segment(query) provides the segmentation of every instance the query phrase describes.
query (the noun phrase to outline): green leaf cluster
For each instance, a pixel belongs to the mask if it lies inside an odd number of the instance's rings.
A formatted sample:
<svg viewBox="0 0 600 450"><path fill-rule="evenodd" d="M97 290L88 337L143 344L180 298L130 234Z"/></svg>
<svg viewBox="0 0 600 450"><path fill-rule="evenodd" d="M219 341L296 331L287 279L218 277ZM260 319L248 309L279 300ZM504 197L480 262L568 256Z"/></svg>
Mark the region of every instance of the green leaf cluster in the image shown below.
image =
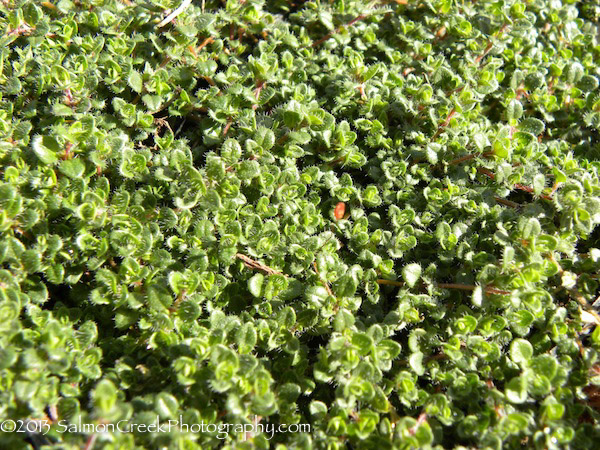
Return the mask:
<svg viewBox="0 0 600 450"><path fill-rule="evenodd" d="M598 306L600 263L600 43L597 30L600 8L579 0L503 0L494 2L315 0L211 0L191 2L169 25L157 26L180 1L62 0L52 2L0 1L0 420L49 419L98 424L126 420L140 424L183 417L186 423L233 423L311 424L311 432L220 436L215 433L106 433L93 438L102 448L449 448L592 448L600 437L600 319ZM91 437L76 433L59 433L55 425L45 437L6 432L0 438L1 448L38 448L40 440L54 448L84 448Z"/></svg>

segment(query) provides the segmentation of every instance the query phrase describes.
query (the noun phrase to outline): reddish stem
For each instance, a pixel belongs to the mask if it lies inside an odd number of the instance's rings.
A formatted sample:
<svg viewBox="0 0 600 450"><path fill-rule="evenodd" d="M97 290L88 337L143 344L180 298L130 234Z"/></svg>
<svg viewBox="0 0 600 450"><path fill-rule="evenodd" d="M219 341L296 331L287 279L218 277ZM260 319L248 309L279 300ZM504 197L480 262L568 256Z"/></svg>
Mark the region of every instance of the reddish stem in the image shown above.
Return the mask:
<svg viewBox="0 0 600 450"><path fill-rule="evenodd" d="M534 191L532 187L524 185L518 183L514 185L515 189L523 191L530 193L534 193ZM495 179L495 175L489 170L484 168L477 168L477 171L487 176L491 179ZM552 200L552 196L547 195L545 194L541 194L540 197L547 200Z"/></svg>
<svg viewBox="0 0 600 450"><path fill-rule="evenodd" d="M455 289L473 291L477 287L473 285L467 285L452 283L437 283L437 287L445 289ZM509 295L512 293L509 291L502 290L489 286L484 287L484 291L489 294L505 295Z"/></svg>
<svg viewBox="0 0 600 450"><path fill-rule="evenodd" d="M361 84L358 88L359 92L361 96L361 98L366 99L366 95L364 90L364 86L362 85Z"/></svg>
<svg viewBox="0 0 600 450"><path fill-rule="evenodd" d="M216 86L216 84L214 80L210 77L208 76L204 76L203 79L204 79L212 86Z"/></svg>
<svg viewBox="0 0 600 450"><path fill-rule="evenodd" d="M206 38L199 46L196 51L198 52L202 50L205 46L215 41L214 40L212 37L208 37L210 38Z"/></svg>
<svg viewBox="0 0 600 450"><path fill-rule="evenodd" d="M414 69L416 68L411 67L404 69L404 71L402 73L403 76L405 77L412 72L416 70Z"/></svg>
<svg viewBox="0 0 600 450"><path fill-rule="evenodd" d="M515 202L513 202L509 200L498 197L495 197L495 201L506 206L511 207L516 209L517 208L521 207L521 205Z"/></svg>
<svg viewBox="0 0 600 450"><path fill-rule="evenodd" d="M229 120L226 125L223 132L223 136L226 136L232 124L232 122L233 121Z"/></svg>
<svg viewBox="0 0 600 450"><path fill-rule="evenodd" d="M491 179L495 179L495 175L488 169L479 167L478 169L477 167L477 171L487 176Z"/></svg>
<svg viewBox="0 0 600 450"><path fill-rule="evenodd" d="M266 84L266 82L261 80L257 80L256 84L256 88L254 92L255 97L258 102L259 98L259 97L262 90ZM256 104L252 106L252 109L255 110L258 108L258 104Z"/></svg>
<svg viewBox="0 0 600 450"><path fill-rule="evenodd" d="M489 41L483 53L476 58L475 60L476 64L480 64L483 59L491 50L493 46L492 42L490 41Z"/></svg>
<svg viewBox="0 0 600 450"><path fill-rule="evenodd" d="M445 120L438 128L438 129L432 138L432 140L435 140L441 133L446 126L448 126L452 118L456 113L456 111L454 107L450 112Z"/></svg>
<svg viewBox="0 0 600 450"><path fill-rule="evenodd" d="M89 436L89 437L84 448L84 450L91 450L94 445L97 435L95 434L93 434Z"/></svg>
<svg viewBox="0 0 600 450"><path fill-rule="evenodd" d="M385 285L389 285L401 287L405 285L403 284L405 283L396 281L383 279L378 279L376 280L377 284Z"/></svg>
<svg viewBox="0 0 600 450"><path fill-rule="evenodd" d="M410 435L414 435L419 427L424 423L427 421L427 414L425 413L421 413L418 417L417 422L415 425L408 430Z"/></svg>
<svg viewBox="0 0 600 450"><path fill-rule="evenodd" d="M489 40L487 45L483 53L476 58L475 62L479 65L485 57L490 52L493 47L493 44L491 40ZM503 34L506 29L508 25L505 22L498 32L498 36L499 35Z"/></svg>

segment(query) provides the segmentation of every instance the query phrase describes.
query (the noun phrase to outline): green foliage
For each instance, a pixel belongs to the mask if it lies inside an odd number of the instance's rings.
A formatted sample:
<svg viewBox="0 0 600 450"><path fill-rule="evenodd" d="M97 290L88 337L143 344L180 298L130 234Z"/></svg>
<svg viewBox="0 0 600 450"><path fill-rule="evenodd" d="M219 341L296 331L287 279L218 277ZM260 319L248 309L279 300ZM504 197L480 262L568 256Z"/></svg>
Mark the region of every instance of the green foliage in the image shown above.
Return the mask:
<svg viewBox="0 0 600 450"><path fill-rule="evenodd" d="M45 2L6 0L0 8L0 420L51 418L54 424L47 436L3 432L2 448L39 447L41 439L57 448L84 448L90 436L57 430L57 422L114 423L123 420L144 424L183 417L186 423L233 423L311 424L311 432L220 436L215 433L108 433L95 436L97 448L381 448L476 447L591 448L599 438L600 333L598 309L600 262L600 90L599 8L593 2L518 0L492 2L315 0L205 0L188 3L171 23L159 24L180 1L92 0Z"/></svg>

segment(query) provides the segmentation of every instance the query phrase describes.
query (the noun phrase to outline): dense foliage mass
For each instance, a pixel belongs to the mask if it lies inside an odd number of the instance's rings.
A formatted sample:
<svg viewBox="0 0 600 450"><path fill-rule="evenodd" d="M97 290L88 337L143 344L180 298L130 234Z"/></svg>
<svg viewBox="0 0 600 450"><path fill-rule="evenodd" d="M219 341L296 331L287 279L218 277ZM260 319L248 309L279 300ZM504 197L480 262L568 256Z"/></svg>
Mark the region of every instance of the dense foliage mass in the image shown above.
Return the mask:
<svg viewBox="0 0 600 450"><path fill-rule="evenodd" d="M0 438L3 449L51 444L61 448L213 448L222 444L243 448L329 448L488 447L587 448L600 440L600 321L594 304L599 293L600 248L600 90L599 5L571 0L452 1L269 0L185 1L173 20L163 20L182 3L178 0L60 0L53 2L2 0L0 7L0 419L45 419L55 424L49 434L6 432ZM113 423L123 419L142 424L181 416L188 423L311 424L312 432L218 436L214 433L60 433L57 422Z"/></svg>

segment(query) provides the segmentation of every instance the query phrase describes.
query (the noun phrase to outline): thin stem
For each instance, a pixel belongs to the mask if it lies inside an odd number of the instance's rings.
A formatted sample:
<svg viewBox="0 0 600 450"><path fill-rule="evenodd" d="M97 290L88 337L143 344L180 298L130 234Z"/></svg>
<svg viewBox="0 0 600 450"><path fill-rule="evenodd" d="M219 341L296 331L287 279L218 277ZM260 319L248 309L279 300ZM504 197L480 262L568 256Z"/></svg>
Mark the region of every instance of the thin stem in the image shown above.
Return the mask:
<svg viewBox="0 0 600 450"><path fill-rule="evenodd" d="M469 154L450 161L446 164L450 165L455 165L475 158L479 156L485 157L489 157L493 155L493 152L486 152L480 155L478 154Z"/></svg>
<svg viewBox="0 0 600 450"><path fill-rule="evenodd" d="M439 126L434 136L430 139L434 140L440 135L444 128L448 126L451 120L456 113L456 109L454 108L453 108L448 115L444 122L440 125Z"/></svg>
<svg viewBox="0 0 600 450"><path fill-rule="evenodd" d="M448 162L448 165L456 165L469 160L473 159L478 155L473 154L469 154L458 158Z"/></svg>
<svg viewBox="0 0 600 450"><path fill-rule="evenodd" d="M316 262L317 261L313 261L313 268L319 279L326 289L328 293L331 297L336 298L328 283L322 278L318 270Z"/></svg>
<svg viewBox="0 0 600 450"><path fill-rule="evenodd" d="M202 50L205 46L215 41L214 40L212 37L208 37L202 42L196 50L198 52Z"/></svg>
<svg viewBox="0 0 600 450"><path fill-rule="evenodd" d="M499 197L495 197L495 201L506 206L517 209L523 206L518 203L505 199Z"/></svg>
<svg viewBox="0 0 600 450"><path fill-rule="evenodd" d="M491 40L489 40L484 52L475 59L475 63L481 66L483 60L492 49L493 48L493 44ZM508 26L509 25L505 23L498 31L498 37L504 33L504 32Z"/></svg>
<svg viewBox="0 0 600 450"><path fill-rule="evenodd" d="M91 434L93 435L90 435L85 445L84 450L91 450L93 447L96 440L97 436L96 434Z"/></svg>
<svg viewBox="0 0 600 450"><path fill-rule="evenodd" d="M474 285L468 285L452 283L437 283L437 287L445 289L455 289L462 290L473 291L478 287ZM485 292L489 294L504 295L509 295L512 293L509 291L502 290L489 286L483 288Z"/></svg>
<svg viewBox="0 0 600 450"><path fill-rule="evenodd" d="M216 86L216 84L214 80L211 77L207 76L203 76L202 78L210 84L208 85L215 86Z"/></svg>
<svg viewBox="0 0 600 450"><path fill-rule="evenodd" d="M477 287L473 285L467 285L452 283L437 283L437 287L445 289L450 289L469 290L473 290Z"/></svg>
<svg viewBox="0 0 600 450"><path fill-rule="evenodd" d="M251 269L255 270L259 270L264 272L270 275L276 274L283 275L280 271L274 269L258 261L256 261L241 253L236 253L236 257L242 261L245 266ZM284 276L288 275L283 274Z"/></svg>
<svg viewBox="0 0 600 450"><path fill-rule="evenodd" d="M475 60L476 64L480 64L484 57L490 52L493 47L493 43L490 41L489 41L483 53L476 58Z"/></svg>
<svg viewBox="0 0 600 450"><path fill-rule="evenodd" d="M381 279L377 279L376 282L381 285L389 285L401 287L404 286L404 282L402 282L391 280Z"/></svg>
<svg viewBox="0 0 600 450"><path fill-rule="evenodd" d="M174 19L183 12L191 5L192 1L193 0L183 0L183 1L180 6L176 9L164 19L157 25L157 28L161 28L163 27Z"/></svg>
<svg viewBox="0 0 600 450"><path fill-rule="evenodd" d="M223 136L226 136L232 124L232 120L230 118L224 128L223 132Z"/></svg>
<svg viewBox="0 0 600 450"><path fill-rule="evenodd" d="M456 283L436 283L436 287L443 289L453 289L471 291L475 290L478 287L474 285L468 285ZM485 292L489 294L504 295L510 295L512 292L499 289L492 286L485 286L483 288ZM388 285L402 287L406 284L404 282L382 279L377 279L376 282L381 285Z"/></svg>

